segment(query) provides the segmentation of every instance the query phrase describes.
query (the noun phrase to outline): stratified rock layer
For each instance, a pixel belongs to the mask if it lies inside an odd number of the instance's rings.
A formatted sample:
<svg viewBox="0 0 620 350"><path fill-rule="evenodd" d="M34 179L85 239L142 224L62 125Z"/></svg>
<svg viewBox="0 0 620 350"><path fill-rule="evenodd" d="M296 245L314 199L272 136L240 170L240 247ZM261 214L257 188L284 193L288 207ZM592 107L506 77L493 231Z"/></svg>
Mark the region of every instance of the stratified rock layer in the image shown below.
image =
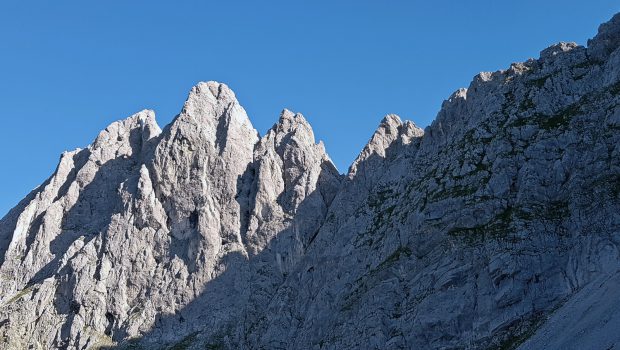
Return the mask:
<svg viewBox="0 0 620 350"><path fill-rule="evenodd" d="M62 154L56 173L0 220L0 349L182 348L187 349L338 349L611 348L619 344L617 308L620 255L620 19L617 14L585 47L563 42L543 50L539 59L511 65L506 71L478 74L468 89L460 89L445 101L435 121L425 131L393 115L386 116L345 176L339 174L303 116L286 110L266 135L260 138L231 89L217 82L200 83L192 89L181 113L162 131L156 124L153 112L146 110L106 127L88 148Z"/></svg>

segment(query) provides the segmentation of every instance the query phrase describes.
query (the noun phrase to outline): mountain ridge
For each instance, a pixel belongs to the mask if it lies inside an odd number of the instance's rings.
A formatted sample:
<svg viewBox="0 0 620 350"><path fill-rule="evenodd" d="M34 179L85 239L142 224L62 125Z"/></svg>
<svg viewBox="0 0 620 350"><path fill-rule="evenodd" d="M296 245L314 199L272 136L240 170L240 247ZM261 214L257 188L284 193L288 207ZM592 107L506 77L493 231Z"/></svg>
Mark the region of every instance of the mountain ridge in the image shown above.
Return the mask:
<svg viewBox="0 0 620 350"><path fill-rule="evenodd" d="M574 303L593 303L578 292L601 280L609 291L620 266L619 155L620 14L601 26L587 47L561 42L542 51L539 59L511 65L507 70L479 73L467 89L459 89L445 101L435 120L424 130L394 115L386 116L345 175L339 173L303 116L284 109L277 123L261 137L228 86L213 81L193 86L180 114L161 131L151 110L144 110L103 130L88 148L64 153L54 174L0 220L0 335L6 348L256 348L516 348L542 341L536 332L554 312L570 314ZM598 342L608 347L620 343L619 338L612 335ZM542 339L564 345L577 343L565 334L566 339ZM589 344L588 336L579 338L579 344Z"/></svg>

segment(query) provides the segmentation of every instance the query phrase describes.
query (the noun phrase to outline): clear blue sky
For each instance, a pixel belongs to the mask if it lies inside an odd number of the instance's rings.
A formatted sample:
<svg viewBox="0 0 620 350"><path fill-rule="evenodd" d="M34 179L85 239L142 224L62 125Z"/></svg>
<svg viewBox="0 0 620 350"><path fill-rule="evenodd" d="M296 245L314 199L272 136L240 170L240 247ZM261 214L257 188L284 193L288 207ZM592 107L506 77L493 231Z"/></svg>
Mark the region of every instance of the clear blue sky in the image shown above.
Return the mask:
<svg viewBox="0 0 620 350"><path fill-rule="evenodd" d="M582 45L597 32L598 25L620 10L618 0L411 1L90 1L86 7L84 1L23 1L3 0L0 4L0 112L2 136L0 140L0 217L54 171L61 151L87 146L107 124L145 108L154 109L162 128L179 112L190 88L199 81L215 80L227 83L233 89L261 135L276 121L283 107L303 113L312 124L317 138L324 140L329 154L343 173L386 113L396 113L425 127L433 120L443 99L459 87L466 87L477 72L504 69L511 63L538 56L540 50L559 41L575 41Z"/></svg>

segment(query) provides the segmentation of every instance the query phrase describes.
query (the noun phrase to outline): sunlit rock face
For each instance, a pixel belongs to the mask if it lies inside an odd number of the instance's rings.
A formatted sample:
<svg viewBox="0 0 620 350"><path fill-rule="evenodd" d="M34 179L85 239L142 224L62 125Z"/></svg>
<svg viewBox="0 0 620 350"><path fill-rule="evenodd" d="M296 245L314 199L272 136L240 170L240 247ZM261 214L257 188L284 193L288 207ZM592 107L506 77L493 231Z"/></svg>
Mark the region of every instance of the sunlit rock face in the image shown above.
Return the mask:
<svg viewBox="0 0 620 350"><path fill-rule="evenodd" d="M177 118L162 131L148 109L104 129L88 148L62 153L56 172L0 220L0 348L5 349L441 349L520 348L527 349L613 348L620 345L619 318L614 310L620 308L620 105L620 19L618 15L602 26L587 48L563 42L543 50L539 59L513 64L506 70L477 75L467 89L459 89L445 101L434 122L424 130L394 115L386 116L345 175L340 175L303 115L284 109L275 125L261 138L229 87L216 81L195 85Z"/></svg>

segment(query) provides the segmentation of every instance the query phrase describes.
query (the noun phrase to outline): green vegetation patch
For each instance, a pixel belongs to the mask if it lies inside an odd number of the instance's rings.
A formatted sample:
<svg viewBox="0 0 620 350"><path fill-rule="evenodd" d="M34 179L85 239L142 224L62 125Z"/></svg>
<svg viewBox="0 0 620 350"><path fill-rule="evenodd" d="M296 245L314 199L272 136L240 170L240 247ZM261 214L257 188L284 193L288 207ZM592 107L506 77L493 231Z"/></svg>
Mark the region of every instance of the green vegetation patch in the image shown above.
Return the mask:
<svg viewBox="0 0 620 350"><path fill-rule="evenodd" d="M175 344L168 348L168 350L185 350L187 349L195 343L198 333L199 332L195 332L191 334L182 339L181 341Z"/></svg>
<svg viewBox="0 0 620 350"><path fill-rule="evenodd" d="M345 301L340 311L349 311L353 309L353 306L357 304L364 294L371 290L369 282L363 278L366 277L369 279L375 279L380 271L382 271L394 264L404 257L410 257L412 254L411 248L404 246L400 246L393 251L390 255L375 268L371 270L363 276L357 279L355 283L357 286L350 294L345 297Z"/></svg>
<svg viewBox="0 0 620 350"><path fill-rule="evenodd" d="M450 230L448 234L452 236L470 238L474 236L484 237L489 236L494 238L505 237L510 231L516 218L526 222L535 220L546 221L561 221L569 217L570 213L569 205L568 201L562 200L557 200L546 203L536 204L526 208L520 208L508 207L501 211L492 219L486 223L471 227L457 227Z"/></svg>
<svg viewBox="0 0 620 350"><path fill-rule="evenodd" d="M551 77L550 73L549 75L546 75L539 78L533 79L527 81L527 85L531 86L535 86L539 88L542 88L547 80Z"/></svg>
<svg viewBox="0 0 620 350"><path fill-rule="evenodd" d="M511 350L516 349L528 339L533 336L538 328L544 323L544 319L541 313L533 315L529 320L519 322L515 327L508 332L508 336L501 342L494 346L489 347L489 349L496 350Z"/></svg>
<svg viewBox="0 0 620 350"><path fill-rule="evenodd" d="M400 246L381 263L377 268L378 269L384 268L398 261L403 255L407 257L409 257L413 254L410 248L405 246Z"/></svg>
<svg viewBox="0 0 620 350"><path fill-rule="evenodd" d="M617 82L609 87L609 92L613 95L620 95L620 82Z"/></svg>
<svg viewBox="0 0 620 350"><path fill-rule="evenodd" d="M20 291L14 296L6 302L6 304L10 304L15 302L27 294L31 292L34 288L34 286L30 286Z"/></svg>
<svg viewBox="0 0 620 350"><path fill-rule="evenodd" d="M550 117L545 116L541 116L539 124L542 128L547 130L560 128L568 126L573 117L579 114L581 110L579 103L575 103L566 107L555 115Z"/></svg>
<svg viewBox="0 0 620 350"><path fill-rule="evenodd" d="M522 112L526 111L527 110L535 108L535 105L532 99L528 97L527 96L519 105L519 111Z"/></svg>
<svg viewBox="0 0 620 350"><path fill-rule="evenodd" d="M463 197L467 196L472 195L479 189L474 186L455 185L449 188L440 189L434 192L429 195L429 199L432 201L437 201L446 199L450 198Z"/></svg>

